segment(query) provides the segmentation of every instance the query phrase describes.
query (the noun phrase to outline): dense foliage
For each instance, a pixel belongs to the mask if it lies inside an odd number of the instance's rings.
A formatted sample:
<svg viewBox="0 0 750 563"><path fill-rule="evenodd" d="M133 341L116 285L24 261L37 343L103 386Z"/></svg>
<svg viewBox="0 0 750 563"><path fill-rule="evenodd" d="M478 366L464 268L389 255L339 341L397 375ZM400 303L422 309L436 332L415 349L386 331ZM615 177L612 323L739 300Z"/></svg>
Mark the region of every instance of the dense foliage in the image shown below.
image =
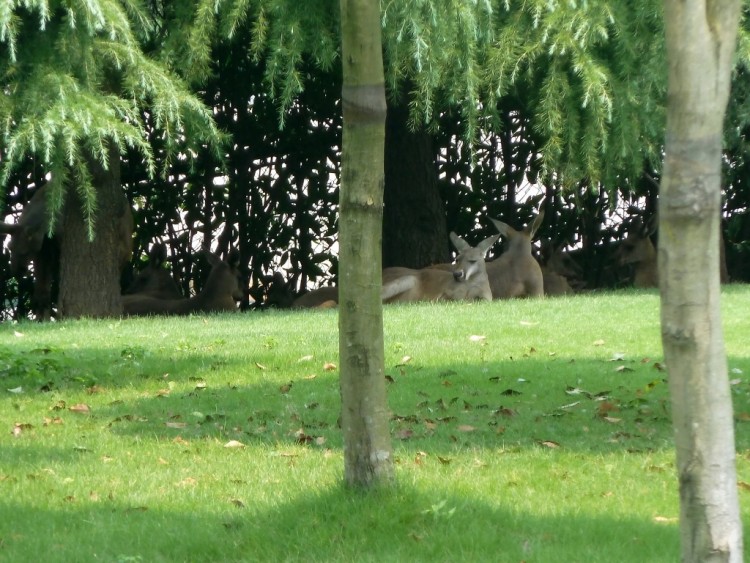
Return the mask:
<svg viewBox="0 0 750 563"><path fill-rule="evenodd" d="M295 0L114 1L60 3L0 1L0 73L6 95L0 103L3 127L2 160L6 194L4 214L15 213L48 173L95 198L80 164L82 149L101 155L103 139L115 139L123 156L123 183L137 215L135 268L149 244L157 238L168 242L171 266L186 291L199 286L206 272L192 253L201 248L239 248L250 277L250 296L262 301L269 276L281 267L296 289L322 284L336 274L337 197L340 137L340 83L337 3L332 0L299 3ZM625 273L613 265L612 248L627 229L632 205L647 215L655 211L664 128L665 72L661 3L644 0L611 2L434 0L383 4L382 24L389 103L408 103L411 120L402 127L422 128L432 134L439 193L445 204L447 227L475 241L491 233L487 215L496 216L520 228L545 196L546 218L538 238L578 249L587 287L626 285ZM742 36L726 135L725 233L730 272L735 280L746 280L748 190L744 190L748 41ZM0 299L23 310L24 283L10 277L2 260ZM215 149L220 129L232 136L219 155ZM202 101L188 91L190 84Z"/></svg>

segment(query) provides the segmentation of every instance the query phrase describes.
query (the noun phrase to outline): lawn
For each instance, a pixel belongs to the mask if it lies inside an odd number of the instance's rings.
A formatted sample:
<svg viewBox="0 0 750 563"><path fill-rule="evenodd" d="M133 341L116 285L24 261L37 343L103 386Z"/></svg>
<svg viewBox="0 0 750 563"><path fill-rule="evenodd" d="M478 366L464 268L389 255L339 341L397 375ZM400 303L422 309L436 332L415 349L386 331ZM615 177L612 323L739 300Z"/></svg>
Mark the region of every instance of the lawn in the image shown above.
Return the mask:
<svg viewBox="0 0 750 563"><path fill-rule="evenodd" d="M337 311L286 311L198 317L8 324L0 324L0 561L25 562L175 562L316 561L670 562L679 560L678 503L667 388L660 340L658 295L653 292L622 291L543 300L386 306L384 314L386 370L397 481L395 489L365 494L345 489L339 416ZM746 538L750 529L750 288L730 285L723 289L722 308L735 412L740 494Z"/></svg>

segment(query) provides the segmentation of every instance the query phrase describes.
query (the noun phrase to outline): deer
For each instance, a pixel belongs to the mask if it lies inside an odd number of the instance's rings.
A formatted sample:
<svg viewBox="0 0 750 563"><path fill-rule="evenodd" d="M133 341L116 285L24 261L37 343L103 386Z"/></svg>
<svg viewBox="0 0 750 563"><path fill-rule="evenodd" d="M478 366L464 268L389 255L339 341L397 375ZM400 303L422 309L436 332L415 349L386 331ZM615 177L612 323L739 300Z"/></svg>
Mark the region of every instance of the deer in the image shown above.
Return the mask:
<svg viewBox="0 0 750 563"><path fill-rule="evenodd" d="M135 294L153 297L160 299L180 299L182 295L174 278L163 266L167 258L167 248L163 243L157 242L152 245L148 253L148 264L135 277L123 294Z"/></svg>
<svg viewBox="0 0 750 563"><path fill-rule="evenodd" d="M454 265L441 265L420 269L412 269L401 267L391 267L383 269L382 278L383 283L381 297L384 303L419 301L458 300L492 300L492 295L485 265L485 257L491 246L497 242L499 235L490 236L473 247L452 231L449 236L458 253Z"/></svg>
<svg viewBox="0 0 750 563"><path fill-rule="evenodd" d="M334 286L325 286L305 292L300 295L297 295L290 283L284 279L283 274L277 271L273 275L269 283L267 283L266 298L266 304L283 309L291 308L295 309L308 308L329 308L336 307L338 303L338 288Z"/></svg>
<svg viewBox="0 0 750 563"><path fill-rule="evenodd" d="M627 236L616 250L615 255L618 265L622 266L633 265L633 286L637 288L651 288L658 287L658 276L657 251L650 237L656 231L656 220L652 220L644 223L639 220L634 227L630 229Z"/></svg>
<svg viewBox="0 0 750 563"><path fill-rule="evenodd" d="M543 220L544 212L542 209L528 226L520 231L516 230L509 225L497 219L491 219L499 233L506 239L508 247L499 257L494 260L487 262L486 267L493 299L507 299L523 297L544 297L544 285L541 267L532 254L532 246L531 241Z"/></svg>
<svg viewBox="0 0 750 563"><path fill-rule="evenodd" d="M291 304L291 308L295 309L306 308L316 308L323 309L336 307L338 304L338 288L334 286L324 286L319 288L309 291L296 298Z"/></svg>
<svg viewBox="0 0 750 563"><path fill-rule="evenodd" d="M52 313L52 290L54 282L59 276L61 222L58 217L51 237L49 231L49 213L47 203L47 183L36 191L24 207L17 223L0 223L0 234L10 235L9 248L11 256L10 264L12 276L18 277L22 276L29 264L33 264L34 284L32 299L32 312L37 320L50 320ZM123 212L119 216L120 245L118 249L119 262L121 271L130 262L133 248L132 236L134 227L132 211L129 202L123 192L122 197Z"/></svg>
<svg viewBox="0 0 750 563"><path fill-rule="evenodd" d="M629 231L627 236L616 250L615 255L617 262L620 266L633 265L633 286L637 288L657 288L659 283L657 250L651 239L656 230L658 220L654 217L645 224L640 221L636 223L634 228ZM720 251L720 280L722 284L729 283L729 277L726 264L725 249L723 234L720 229L719 237Z"/></svg>
<svg viewBox="0 0 750 563"><path fill-rule="evenodd" d="M581 272L579 266L573 261L571 257L558 246L553 246L548 242L542 245L541 257L539 261L543 278L544 294L547 296L553 296L574 294L575 290L569 281L579 279Z"/></svg>
<svg viewBox="0 0 750 563"><path fill-rule="evenodd" d="M161 299L147 295L138 294L124 295L122 299L124 316L139 316L154 315L183 316L199 313L230 312L237 312L237 302L242 300L244 296L240 281L242 277L239 270L239 254L235 250L229 254L226 262L213 253L207 252L205 256L212 267L204 287L198 294L190 298L170 299Z"/></svg>

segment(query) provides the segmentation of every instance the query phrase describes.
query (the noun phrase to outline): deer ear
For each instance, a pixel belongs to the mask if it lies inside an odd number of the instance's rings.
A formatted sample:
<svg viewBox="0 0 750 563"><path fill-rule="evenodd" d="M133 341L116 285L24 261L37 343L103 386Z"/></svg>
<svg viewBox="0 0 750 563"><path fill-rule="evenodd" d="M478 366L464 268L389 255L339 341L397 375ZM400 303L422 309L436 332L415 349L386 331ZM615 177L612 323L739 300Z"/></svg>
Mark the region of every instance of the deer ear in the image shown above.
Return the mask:
<svg viewBox="0 0 750 563"><path fill-rule="evenodd" d="M209 264L213 267L220 263L222 261L220 257L212 252L208 251L204 253L207 260Z"/></svg>
<svg viewBox="0 0 750 563"><path fill-rule="evenodd" d="M491 221L502 236L509 237L513 235L516 231L509 225L501 221L494 219L490 218Z"/></svg>
<svg viewBox="0 0 750 563"><path fill-rule="evenodd" d="M148 254L149 259L155 267L159 267L166 261L167 255L167 250L165 245L160 242L155 242L152 246Z"/></svg>
<svg viewBox="0 0 750 563"><path fill-rule="evenodd" d="M542 208L527 229L530 238L532 238L542 223L544 218L544 208Z"/></svg>
<svg viewBox="0 0 750 563"><path fill-rule="evenodd" d="M477 245L477 249L479 249L485 256L489 249L499 240L500 236L498 233L498 235L494 235L487 238L482 241Z"/></svg>
<svg viewBox="0 0 750 563"><path fill-rule="evenodd" d="M239 250L233 248L228 254L226 262L232 267L236 269L239 265L240 259L240 255Z"/></svg>
<svg viewBox="0 0 750 563"><path fill-rule="evenodd" d="M465 250L471 246L463 239L454 232L451 232L449 235L451 241L456 249L460 252Z"/></svg>

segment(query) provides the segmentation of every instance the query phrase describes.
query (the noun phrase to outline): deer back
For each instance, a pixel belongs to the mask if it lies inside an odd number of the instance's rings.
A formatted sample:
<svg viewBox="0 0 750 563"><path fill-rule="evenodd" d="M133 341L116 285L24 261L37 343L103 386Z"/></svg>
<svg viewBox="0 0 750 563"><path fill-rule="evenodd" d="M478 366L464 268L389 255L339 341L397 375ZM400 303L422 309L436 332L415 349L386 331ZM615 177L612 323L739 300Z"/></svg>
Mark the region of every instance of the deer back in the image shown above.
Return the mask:
<svg viewBox="0 0 750 563"><path fill-rule="evenodd" d="M226 262L211 253L207 253L208 260L212 267L203 289L196 295L188 299L165 300L145 295L123 295L123 306L124 314L129 316L140 315L188 315L194 313L231 312L237 310L236 302L241 300L244 296L240 281L242 277L239 268L239 256L233 252Z"/></svg>
<svg viewBox="0 0 750 563"><path fill-rule="evenodd" d="M309 291L296 298L291 305L292 308L328 308L335 307L338 303L338 288L334 286L326 286Z"/></svg>
<svg viewBox="0 0 750 563"><path fill-rule="evenodd" d="M170 272L163 268L167 258L167 248L161 243L154 243L148 254L149 260L146 266L136 275L131 283L123 293L126 294L136 294L154 297L161 299L178 299L182 297L181 293L176 282Z"/></svg>
<svg viewBox="0 0 750 563"><path fill-rule="evenodd" d="M486 263L486 268L493 299L506 299L518 297L541 297L544 293L543 275L540 266L532 254L532 239L542 222L544 215L542 210L527 227L520 231L515 230L509 225L499 220L491 219L496 228L505 239L508 247L499 258Z"/></svg>

